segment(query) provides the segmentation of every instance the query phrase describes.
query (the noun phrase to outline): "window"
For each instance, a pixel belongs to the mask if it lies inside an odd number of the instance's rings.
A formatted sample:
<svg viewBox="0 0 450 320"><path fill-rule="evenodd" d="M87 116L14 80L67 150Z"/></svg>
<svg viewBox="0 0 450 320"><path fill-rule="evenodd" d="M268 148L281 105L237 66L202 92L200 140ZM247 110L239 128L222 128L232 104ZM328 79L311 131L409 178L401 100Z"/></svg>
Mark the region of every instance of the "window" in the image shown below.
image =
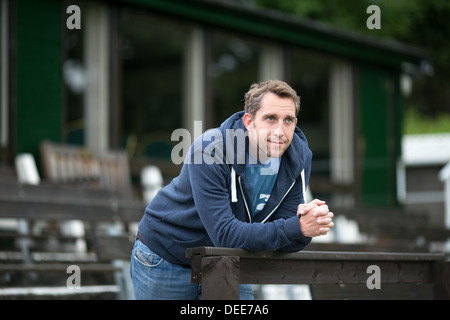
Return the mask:
<svg viewBox="0 0 450 320"><path fill-rule="evenodd" d="M211 103L212 107L208 106L211 113L209 117L211 123L211 127L219 126L222 122L234 113L243 110L244 106L244 95L248 90L251 84L258 81L260 53L262 49L262 45L253 40L242 37L235 34L226 33L221 31L214 31L212 37L211 62L208 68L208 74L212 83L212 92Z"/></svg>
<svg viewBox="0 0 450 320"><path fill-rule="evenodd" d="M122 139L133 157L142 157L140 156L169 160L172 148L171 135L175 129L182 127L184 54L186 45L186 30L187 26L180 23L154 16L146 11L123 8L120 13L119 28L121 35L121 93L122 97L121 108Z"/></svg>
<svg viewBox="0 0 450 320"><path fill-rule="evenodd" d="M330 123L329 114L330 72L332 64L329 59L318 54L314 54L295 48L291 50L290 63L288 70L289 74L289 83L297 92L301 99L301 108L298 118L298 125L305 134L308 140L309 146L313 153L313 160L311 176L311 181L329 180L330 176ZM315 197L320 197L326 200L326 195L323 195L319 189L312 190Z"/></svg>
<svg viewBox="0 0 450 320"><path fill-rule="evenodd" d="M9 106L7 92L8 94L8 77L9 73L8 68L8 29L8 2L5 0L0 1L0 161L6 160L7 156L8 140L9 140L8 131Z"/></svg>
<svg viewBox="0 0 450 320"><path fill-rule="evenodd" d="M86 74L84 58L84 31L85 33L84 15L81 21L82 25L81 29L73 29L71 30L66 27L66 19L62 20L63 26L63 74L64 97L63 126L63 141L71 144L84 145L85 141L85 130L84 99L86 84ZM83 15L85 13L86 7L83 1L66 2L65 8L71 4L78 5Z"/></svg>

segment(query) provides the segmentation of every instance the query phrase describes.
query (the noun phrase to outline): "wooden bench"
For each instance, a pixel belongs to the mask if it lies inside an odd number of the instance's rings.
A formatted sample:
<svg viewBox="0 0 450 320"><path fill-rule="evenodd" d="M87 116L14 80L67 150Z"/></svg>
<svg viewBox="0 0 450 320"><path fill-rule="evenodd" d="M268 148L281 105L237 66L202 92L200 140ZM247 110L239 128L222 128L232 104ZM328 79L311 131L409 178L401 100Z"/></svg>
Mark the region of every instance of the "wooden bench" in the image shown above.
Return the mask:
<svg viewBox="0 0 450 320"><path fill-rule="evenodd" d="M443 254L419 253L336 252L320 252L304 251L290 254L274 251L257 253L239 249L208 247L186 249L186 256L192 260L191 283L202 283L202 299L239 299L239 284L300 284L344 286L349 285L359 285L359 292L364 289L367 294L373 293L385 298L383 291L384 285L395 284L432 284L432 299L450 299L450 265ZM368 267L373 265L379 267L381 289L368 289L367 282L372 273L367 273ZM404 292L406 297L411 292Z"/></svg>
<svg viewBox="0 0 450 320"><path fill-rule="evenodd" d="M84 199L91 201L96 199L106 201L105 206L109 204L111 211L107 212L105 217L112 221L118 222L115 211L119 201L125 214L131 210L132 217L121 217L126 222L138 222L142 216L144 204L139 200L143 198L137 195L131 182L128 156L125 150L94 151L85 147L73 145L43 141L40 146L43 175L46 181L64 185L83 187ZM125 241L118 236L112 238L96 236L96 246L105 248L99 254L99 258L120 258L125 256L119 252L124 251L124 255L129 255L128 248L122 248ZM78 216L84 221L89 221L88 217ZM136 211L133 207L141 208ZM130 205L133 209L127 209Z"/></svg>
<svg viewBox="0 0 450 320"><path fill-rule="evenodd" d="M146 205L137 195L131 183L129 165L126 152L122 150L111 150L98 152L79 146L43 141L40 146L43 182L36 186L17 183L15 179L10 178L0 181L0 218L11 218L21 222L22 230L18 232L12 231L0 232L0 239L5 245L0 250L13 249L13 251L0 251L0 273L12 275L23 274L29 279L47 279L50 273L59 275L61 279L67 278L66 269L68 265L75 264L82 268L84 284L97 284L105 273L117 277L118 272L122 272L125 265L116 259L129 261L134 240L134 234L129 228L130 223L136 223L140 221ZM69 235L58 232L74 222L82 225L82 235ZM84 241L89 251L83 252L66 246L80 240ZM49 226L38 234L31 231L36 220ZM26 281L27 284L39 284L43 283L38 281ZM87 274L92 274L92 281L88 282ZM19 248L14 243L19 243Z"/></svg>
<svg viewBox="0 0 450 320"><path fill-rule="evenodd" d="M10 218L32 220L59 221L74 220L80 220L87 224L92 241L102 235L95 231L99 222L121 222L125 224L133 222L139 222L142 217L146 204L139 200L134 200L117 191L98 189L88 189L76 186L70 186L45 182L38 185L30 185L0 181L0 218ZM100 259L108 257L99 253Z"/></svg>
<svg viewBox="0 0 450 320"><path fill-rule="evenodd" d="M0 274L8 274L11 279L20 273L35 278L42 274L59 274L58 280L61 285L65 284L64 280L69 276L66 272L68 266L74 264L80 266L84 285L98 285L96 279L102 282L101 274L108 273L117 278L118 273L123 273L123 266L119 266L115 260L120 259L129 261L134 240L134 235L127 230L128 223L138 222L142 217L146 204L141 201L130 198L128 194L116 190L98 189L91 189L75 185L60 184L45 182L38 185L28 185L10 181L0 181L0 218L12 218L25 221L31 225L34 221L61 222L71 220L82 220L86 231L83 240L87 242L88 252L65 252L45 251L38 243L50 239L55 240L59 243L72 240L56 231L45 234L36 235L31 232L0 232L0 239L10 239L11 243L18 242L22 244L18 251L16 245L9 250L0 252ZM100 230L101 223L122 223L124 227L120 234L113 234ZM120 295L123 288L116 289ZM33 280L26 283L39 283Z"/></svg>
<svg viewBox="0 0 450 320"><path fill-rule="evenodd" d="M123 150L111 150L100 152L96 152L85 147L73 145L43 141L40 146L40 150L42 163L42 174L45 180L56 183L60 183L78 185L89 188L103 189L121 191L121 193L132 193L132 188L130 180L130 173L127 153Z"/></svg>

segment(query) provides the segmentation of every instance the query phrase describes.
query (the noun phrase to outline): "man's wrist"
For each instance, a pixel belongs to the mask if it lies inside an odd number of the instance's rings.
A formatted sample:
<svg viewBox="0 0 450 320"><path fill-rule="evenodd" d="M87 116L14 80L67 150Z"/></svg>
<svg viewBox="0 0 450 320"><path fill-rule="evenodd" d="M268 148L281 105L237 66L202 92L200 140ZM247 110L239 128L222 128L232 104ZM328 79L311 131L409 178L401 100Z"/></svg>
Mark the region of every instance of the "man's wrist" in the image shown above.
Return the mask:
<svg viewBox="0 0 450 320"><path fill-rule="evenodd" d="M296 216L286 219L284 222L284 229L286 234L290 241L291 240L297 240L303 238L307 238L303 233L301 229L300 220L300 216Z"/></svg>

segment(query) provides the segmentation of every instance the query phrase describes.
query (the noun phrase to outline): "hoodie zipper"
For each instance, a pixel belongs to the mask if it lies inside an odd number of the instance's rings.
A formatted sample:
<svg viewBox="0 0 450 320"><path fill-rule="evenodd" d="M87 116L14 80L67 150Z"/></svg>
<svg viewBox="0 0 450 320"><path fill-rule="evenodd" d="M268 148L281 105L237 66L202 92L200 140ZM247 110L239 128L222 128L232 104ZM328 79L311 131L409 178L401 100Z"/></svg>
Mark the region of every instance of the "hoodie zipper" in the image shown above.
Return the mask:
<svg viewBox="0 0 450 320"><path fill-rule="evenodd" d="M241 193L244 203L249 220L250 223L252 223L252 217L249 210L246 199L243 192L241 181L241 176L238 176L238 180Z"/></svg>
<svg viewBox="0 0 450 320"><path fill-rule="evenodd" d="M294 180L289 188L281 199L277 206L271 211L261 223L265 223L273 214L281 204L281 203L293 187L295 184L295 180ZM252 217L249 210L246 199L243 192L241 181L241 177L239 175L238 180L241 193L244 203L247 213L250 223L252 223Z"/></svg>
<svg viewBox="0 0 450 320"><path fill-rule="evenodd" d="M264 223L270 218L280 205L281 203L293 187L295 184L295 179L293 182L278 204L261 223Z"/></svg>

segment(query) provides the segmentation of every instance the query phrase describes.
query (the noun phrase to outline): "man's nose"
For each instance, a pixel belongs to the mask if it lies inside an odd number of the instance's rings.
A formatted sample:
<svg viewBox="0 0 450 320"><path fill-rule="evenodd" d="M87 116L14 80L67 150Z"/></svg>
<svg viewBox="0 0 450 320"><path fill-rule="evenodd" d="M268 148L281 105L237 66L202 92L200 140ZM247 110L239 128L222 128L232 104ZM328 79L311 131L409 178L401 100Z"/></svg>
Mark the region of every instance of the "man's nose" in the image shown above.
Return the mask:
<svg viewBox="0 0 450 320"><path fill-rule="evenodd" d="M282 123L278 123L277 127L272 131L272 134L278 137L280 137L284 136L284 131L282 129Z"/></svg>

